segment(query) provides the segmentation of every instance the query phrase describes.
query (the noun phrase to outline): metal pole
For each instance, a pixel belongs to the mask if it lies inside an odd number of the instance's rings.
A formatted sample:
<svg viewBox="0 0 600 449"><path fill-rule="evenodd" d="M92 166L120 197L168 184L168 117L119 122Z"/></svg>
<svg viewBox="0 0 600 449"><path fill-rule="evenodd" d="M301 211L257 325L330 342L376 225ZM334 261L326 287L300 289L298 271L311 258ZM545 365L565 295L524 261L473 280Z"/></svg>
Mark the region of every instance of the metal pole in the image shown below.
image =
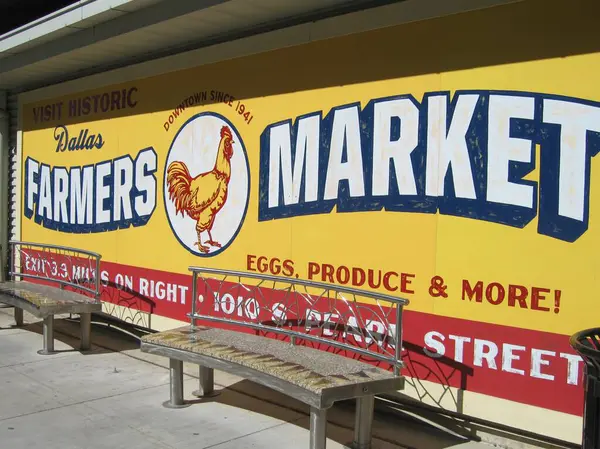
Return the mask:
<svg viewBox="0 0 600 449"><path fill-rule="evenodd" d="M373 395L356 398L355 420L354 439L354 449L370 449L372 437L372 427L374 404L374 397Z"/></svg>
<svg viewBox="0 0 600 449"><path fill-rule="evenodd" d="M9 242L10 263L10 276L13 281L15 281L15 263L16 265L15 256L15 244L10 244Z"/></svg>
<svg viewBox="0 0 600 449"><path fill-rule="evenodd" d="M1 268L0 279L2 282L6 281L5 276L7 256L6 250L9 249L4 244L8 242L10 237L10 233L8 227L10 204L11 202L9 196L11 181L9 174L9 165L11 148L9 148L9 127L8 98L6 90L0 91L0 220L3 224L0 228L0 241L2 244L0 251Z"/></svg>
<svg viewBox="0 0 600 449"><path fill-rule="evenodd" d="M80 350L89 350L91 345L91 313L80 313L80 327L81 335Z"/></svg>
<svg viewBox="0 0 600 449"><path fill-rule="evenodd" d="M14 315L16 326L23 326L23 309L16 307L14 307Z"/></svg>
<svg viewBox="0 0 600 449"><path fill-rule="evenodd" d="M191 316L190 327L192 331L195 330L196 322L195 316L196 314L197 287L197 272L193 270L192 275L192 280L191 297L192 295L191 302L192 300L191 309Z"/></svg>
<svg viewBox="0 0 600 449"><path fill-rule="evenodd" d="M597 396L599 389L597 374L597 369L588 357L584 358L585 364L585 375L584 404L582 442L582 449L598 449L600 441L600 398Z"/></svg>
<svg viewBox="0 0 600 449"><path fill-rule="evenodd" d="M96 299L97 301L100 297L100 257L96 255L96 266L95 281Z"/></svg>
<svg viewBox="0 0 600 449"><path fill-rule="evenodd" d="M199 365L199 389L195 391L191 394L197 397L202 397L204 398L217 396L219 393L214 390L214 369Z"/></svg>
<svg viewBox="0 0 600 449"><path fill-rule="evenodd" d="M402 330L402 315L403 309L402 305L398 304L396 306L396 332L395 357L394 355L395 361L393 371L395 376L400 376L400 370L399 363L401 359L402 343L403 339Z"/></svg>
<svg viewBox="0 0 600 449"><path fill-rule="evenodd" d="M167 408L182 408L187 407L191 404L186 404L183 399L183 361L170 358L169 360L170 376L170 400L163 403L163 406Z"/></svg>
<svg viewBox="0 0 600 449"><path fill-rule="evenodd" d="M43 349L38 351L38 354L43 355L49 355L54 353L54 343L53 332L54 316L50 315L45 317L43 321Z"/></svg>
<svg viewBox="0 0 600 449"><path fill-rule="evenodd" d="M310 412L310 434L309 449L326 449L326 438L327 416L327 410L311 407Z"/></svg>

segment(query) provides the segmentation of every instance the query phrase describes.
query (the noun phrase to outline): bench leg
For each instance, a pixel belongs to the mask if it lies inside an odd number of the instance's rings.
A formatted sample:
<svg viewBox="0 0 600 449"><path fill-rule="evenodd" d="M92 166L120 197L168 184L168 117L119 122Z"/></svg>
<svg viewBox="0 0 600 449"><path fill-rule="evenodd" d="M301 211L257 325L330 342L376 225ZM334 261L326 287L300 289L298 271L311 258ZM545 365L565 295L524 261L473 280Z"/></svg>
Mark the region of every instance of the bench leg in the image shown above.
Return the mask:
<svg viewBox="0 0 600 449"><path fill-rule="evenodd" d="M356 398L354 440L353 445L355 449L370 449L372 437L372 428L374 405L374 395Z"/></svg>
<svg viewBox="0 0 600 449"><path fill-rule="evenodd" d="M170 400L163 403L163 406L169 408L180 408L187 407L191 404L186 404L183 399L183 361L170 358L169 360L170 370Z"/></svg>
<svg viewBox="0 0 600 449"><path fill-rule="evenodd" d="M199 366L199 389L192 392L192 395L199 397L204 397L204 398L217 396L219 393L214 390L214 370L203 366Z"/></svg>
<svg viewBox="0 0 600 449"><path fill-rule="evenodd" d="M43 349L38 351L38 354L43 355L49 355L54 353L54 339L53 334L54 316L50 315L45 317L43 321Z"/></svg>
<svg viewBox="0 0 600 449"><path fill-rule="evenodd" d="M91 343L91 313L80 313L80 327L81 333L80 350L84 351L90 349Z"/></svg>
<svg viewBox="0 0 600 449"><path fill-rule="evenodd" d="M310 412L310 436L309 449L326 449L326 439L327 417L327 410L311 407Z"/></svg>
<svg viewBox="0 0 600 449"><path fill-rule="evenodd" d="M16 325L17 326L23 326L23 309L16 307L14 307L14 317Z"/></svg>

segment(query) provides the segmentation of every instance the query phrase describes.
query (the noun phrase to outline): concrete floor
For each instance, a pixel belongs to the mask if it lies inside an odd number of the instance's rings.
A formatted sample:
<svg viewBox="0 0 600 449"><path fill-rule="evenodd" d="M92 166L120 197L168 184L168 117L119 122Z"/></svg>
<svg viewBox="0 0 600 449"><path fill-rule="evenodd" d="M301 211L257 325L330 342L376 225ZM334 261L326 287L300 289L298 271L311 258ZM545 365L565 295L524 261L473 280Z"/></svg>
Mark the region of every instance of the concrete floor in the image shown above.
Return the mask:
<svg viewBox="0 0 600 449"><path fill-rule="evenodd" d="M25 313L26 326L15 329L11 308L0 308L0 448L89 449L112 448L144 449L231 448L308 448L308 407L285 396L240 378L220 372L215 372L215 382L220 394L209 400L198 400L189 394L197 386L197 367L185 365L185 395L194 405L183 409L166 409L160 405L168 398L168 372L166 359L141 353L137 338L97 325L93 325L92 338L94 345L91 351L84 353L78 352L78 324L58 317L55 322L55 347L59 353L43 357L35 352L42 346L41 326L37 319ZM466 440L428 425L377 413L374 428L373 449L410 448L437 449L454 447L458 449L491 448L484 444ZM352 439L353 413L352 408L341 405L330 409L327 448L344 448Z"/></svg>

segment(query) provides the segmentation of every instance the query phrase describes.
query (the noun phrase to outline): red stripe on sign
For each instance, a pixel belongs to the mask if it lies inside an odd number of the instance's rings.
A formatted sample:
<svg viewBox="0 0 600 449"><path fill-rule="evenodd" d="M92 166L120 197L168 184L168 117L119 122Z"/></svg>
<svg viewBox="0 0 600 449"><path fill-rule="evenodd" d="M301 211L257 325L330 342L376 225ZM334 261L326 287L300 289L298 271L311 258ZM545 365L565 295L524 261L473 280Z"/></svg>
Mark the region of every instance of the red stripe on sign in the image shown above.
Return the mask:
<svg viewBox="0 0 600 449"><path fill-rule="evenodd" d="M403 359L406 365L403 374L411 377L535 406L581 416L583 412L583 385L584 365L582 359L569 347L568 336L545 332L439 316L407 310L404 315L404 346ZM102 299L121 306L183 321L189 321L187 315L191 310L190 296L191 276L103 262L101 276L104 287Z"/></svg>
<svg viewBox="0 0 600 449"><path fill-rule="evenodd" d="M411 361L407 368L411 376L443 383L471 391L580 416L583 412L583 388L584 362L570 347L567 336L512 327L432 315L424 313L407 311L405 315L405 333Z"/></svg>

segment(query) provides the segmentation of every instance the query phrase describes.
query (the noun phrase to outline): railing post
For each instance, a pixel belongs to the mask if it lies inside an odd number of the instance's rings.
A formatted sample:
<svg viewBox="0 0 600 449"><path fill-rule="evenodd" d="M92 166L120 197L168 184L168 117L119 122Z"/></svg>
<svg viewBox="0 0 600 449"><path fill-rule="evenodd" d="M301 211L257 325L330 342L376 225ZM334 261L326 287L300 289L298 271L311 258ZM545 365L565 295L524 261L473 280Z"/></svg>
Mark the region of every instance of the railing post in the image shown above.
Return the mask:
<svg viewBox="0 0 600 449"><path fill-rule="evenodd" d="M96 264L95 281L96 299L98 300L100 297L100 257L96 255Z"/></svg>
<svg viewBox="0 0 600 449"><path fill-rule="evenodd" d="M15 257L16 245L13 243L9 243L9 248L10 266L10 270L9 275L10 273L11 280L15 281L15 263L16 265Z"/></svg>
<svg viewBox="0 0 600 449"><path fill-rule="evenodd" d="M395 377L400 375L399 361L401 360L402 342L403 337L402 332L402 317L403 307L400 303L396 303L396 331L395 354L394 356L395 360L393 370Z"/></svg>
<svg viewBox="0 0 600 449"><path fill-rule="evenodd" d="M197 288L197 272L192 270L192 280L191 297L192 295L191 302L192 302L191 307L191 314L190 327L192 331L195 330L196 325L196 321L195 317L196 313Z"/></svg>

